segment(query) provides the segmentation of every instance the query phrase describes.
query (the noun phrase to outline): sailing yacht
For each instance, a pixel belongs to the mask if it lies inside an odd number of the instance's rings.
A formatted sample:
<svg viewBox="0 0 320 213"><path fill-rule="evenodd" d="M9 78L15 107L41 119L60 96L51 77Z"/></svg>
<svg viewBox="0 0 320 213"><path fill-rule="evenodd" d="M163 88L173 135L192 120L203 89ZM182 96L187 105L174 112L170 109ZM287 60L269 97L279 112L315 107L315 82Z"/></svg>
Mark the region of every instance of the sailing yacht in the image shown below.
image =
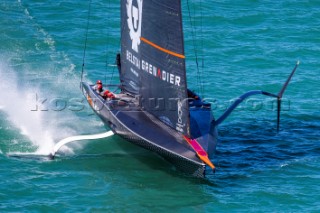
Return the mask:
<svg viewBox="0 0 320 213"><path fill-rule="evenodd" d="M121 53L116 56L120 78L119 87L119 92L110 98L102 96L96 92L92 84L85 82L81 82L81 88L89 104L99 117L113 132L130 142L156 153L171 163L178 169L188 174L199 177L204 177L207 173L215 170L215 166L211 161L217 145L217 127L232 111L238 105L246 98L252 95L261 94L277 98L280 113L281 97L297 66L297 64L281 91L276 95L267 92L256 90L243 94L221 117L216 120L213 115L211 108L211 104L206 102L197 94L188 89L187 82L181 4L181 0L163 0L159 1L139 0L121 0Z"/></svg>

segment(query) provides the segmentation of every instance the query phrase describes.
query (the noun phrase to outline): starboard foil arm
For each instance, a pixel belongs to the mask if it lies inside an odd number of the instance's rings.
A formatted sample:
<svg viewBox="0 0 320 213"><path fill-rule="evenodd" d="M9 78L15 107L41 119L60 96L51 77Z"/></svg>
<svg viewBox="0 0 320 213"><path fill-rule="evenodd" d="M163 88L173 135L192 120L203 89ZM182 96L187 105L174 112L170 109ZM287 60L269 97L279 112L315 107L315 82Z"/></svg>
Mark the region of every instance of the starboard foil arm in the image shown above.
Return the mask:
<svg viewBox="0 0 320 213"><path fill-rule="evenodd" d="M281 105L282 97L291 79L300 63L298 60L294 68L283 86L278 94L274 94L260 90L255 90L244 93L244 94L237 98L231 106L215 121L214 120L214 125L217 126L223 122L233 111L235 108L247 98L251 96L260 94L263 95L271 97L277 98L277 131L279 131L280 121L280 117Z"/></svg>
<svg viewBox="0 0 320 213"><path fill-rule="evenodd" d="M104 133L99 134L89 135L83 135L67 137L67 138L61 140L56 144L55 145L53 149L49 155L50 158L53 159L54 159L55 155L61 147L67 144L68 143L76 141L85 140L99 139L109 137L115 134L111 131L109 131Z"/></svg>
<svg viewBox="0 0 320 213"><path fill-rule="evenodd" d="M37 159L48 158L52 160L53 160L55 156L59 149L68 143L76 141L85 140L97 139L109 137L113 135L114 133L111 131L109 131L104 133L91 135L82 135L69 137L61 140L57 143L55 145L52 150L49 154L40 154L36 152L34 153L12 153L8 154L9 157L22 158L28 158Z"/></svg>

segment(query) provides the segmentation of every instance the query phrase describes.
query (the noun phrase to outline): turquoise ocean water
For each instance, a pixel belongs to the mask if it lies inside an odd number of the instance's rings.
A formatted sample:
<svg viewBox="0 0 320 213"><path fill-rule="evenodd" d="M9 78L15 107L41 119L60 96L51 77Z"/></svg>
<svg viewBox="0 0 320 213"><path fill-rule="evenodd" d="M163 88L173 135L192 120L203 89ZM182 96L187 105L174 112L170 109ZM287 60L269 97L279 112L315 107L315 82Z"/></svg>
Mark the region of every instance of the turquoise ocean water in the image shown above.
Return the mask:
<svg viewBox="0 0 320 213"><path fill-rule="evenodd" d="M0 8L0 212L208 212L318 212L320 208L320 100L320 0L300 0L266 1L244 0L235 1L225 0L209 1L189 0L190 18L187 1L183 1L188 80L189 87L199 92L213 104L214 113L217 118L234 98L249 90L262 89L276 94L299 59L301 63L284 96L281 131L276 134L276 118L275 103L272 99L256 96L243 103L219 128L219 142L216 153L212 160L217 167L216 173L202 180L192 178L178 172L169 164L154 154L132 145L118 137L75 143L63 149L55 160L7 157L13 153L48 153L56 142L68 136L100 133L107 130L87 105L79 89L89 5L89 1L70 1L1 0ZM119 50L119 2L114 0L92 0L85 65L85 79L92 82L99 79L116 84L119 78L114 65L115 55ZM199 66L198 72L195 61L197 55Z"/></svg>

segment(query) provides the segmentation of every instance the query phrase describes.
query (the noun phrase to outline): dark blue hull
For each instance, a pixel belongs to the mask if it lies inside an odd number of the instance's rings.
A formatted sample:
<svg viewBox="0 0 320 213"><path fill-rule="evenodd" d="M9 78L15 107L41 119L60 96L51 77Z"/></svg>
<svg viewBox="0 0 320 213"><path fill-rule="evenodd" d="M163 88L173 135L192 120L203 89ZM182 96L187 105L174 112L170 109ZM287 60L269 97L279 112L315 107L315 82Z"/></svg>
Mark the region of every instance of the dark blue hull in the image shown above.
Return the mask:
<svg viewBox="0 0 320 213"><path fill-rule="evenodd" d="M133 98L128 102L123 102L121 100L105 100L92 89L90 85L86 83L82 83L82 90L90 105L95 112L108 127L116 134L124 138L132 143L154 152L173 164L178 169L185 173L190 174L193 176L204 177L206 172L206 166L197 156L195 152L184 139L181 133L166 125L154 116L146 111L140 108ZM217 142L217 131L215 127L209 133L196 139L208 154L210 158L215 150Z"/></svg>

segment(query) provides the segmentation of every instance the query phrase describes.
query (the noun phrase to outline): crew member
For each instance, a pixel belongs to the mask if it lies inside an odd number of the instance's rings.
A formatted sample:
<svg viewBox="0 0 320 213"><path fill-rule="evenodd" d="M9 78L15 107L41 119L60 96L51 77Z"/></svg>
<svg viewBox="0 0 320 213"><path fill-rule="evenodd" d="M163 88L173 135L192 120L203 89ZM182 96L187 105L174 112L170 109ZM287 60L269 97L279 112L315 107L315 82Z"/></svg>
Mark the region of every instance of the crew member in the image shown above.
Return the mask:
<svg viewBox="0 0 320 213"><path fill-rule="evenodd" d="M114 99L115 97L115 95L111 92L109 90L105 90L107 91L104 91L102 97L105 99Z"/></svg>
<svg viewBox="0 0 320 213"><path fill-rule="evenodd" d="M96 84L93 88L95 91L105 99L114 99L115 97L115 95L111 92L109 90L105 90L103 89L103 85L101 81L102 80L97 80Z"/></svg>
<svg viewBox="0 0 320 213"><path fill-rule="evenodd" d="M103 89L103 85L101 80L97 80L96 84L93 88L96 92L102 96L104 91Z"/></svg>

